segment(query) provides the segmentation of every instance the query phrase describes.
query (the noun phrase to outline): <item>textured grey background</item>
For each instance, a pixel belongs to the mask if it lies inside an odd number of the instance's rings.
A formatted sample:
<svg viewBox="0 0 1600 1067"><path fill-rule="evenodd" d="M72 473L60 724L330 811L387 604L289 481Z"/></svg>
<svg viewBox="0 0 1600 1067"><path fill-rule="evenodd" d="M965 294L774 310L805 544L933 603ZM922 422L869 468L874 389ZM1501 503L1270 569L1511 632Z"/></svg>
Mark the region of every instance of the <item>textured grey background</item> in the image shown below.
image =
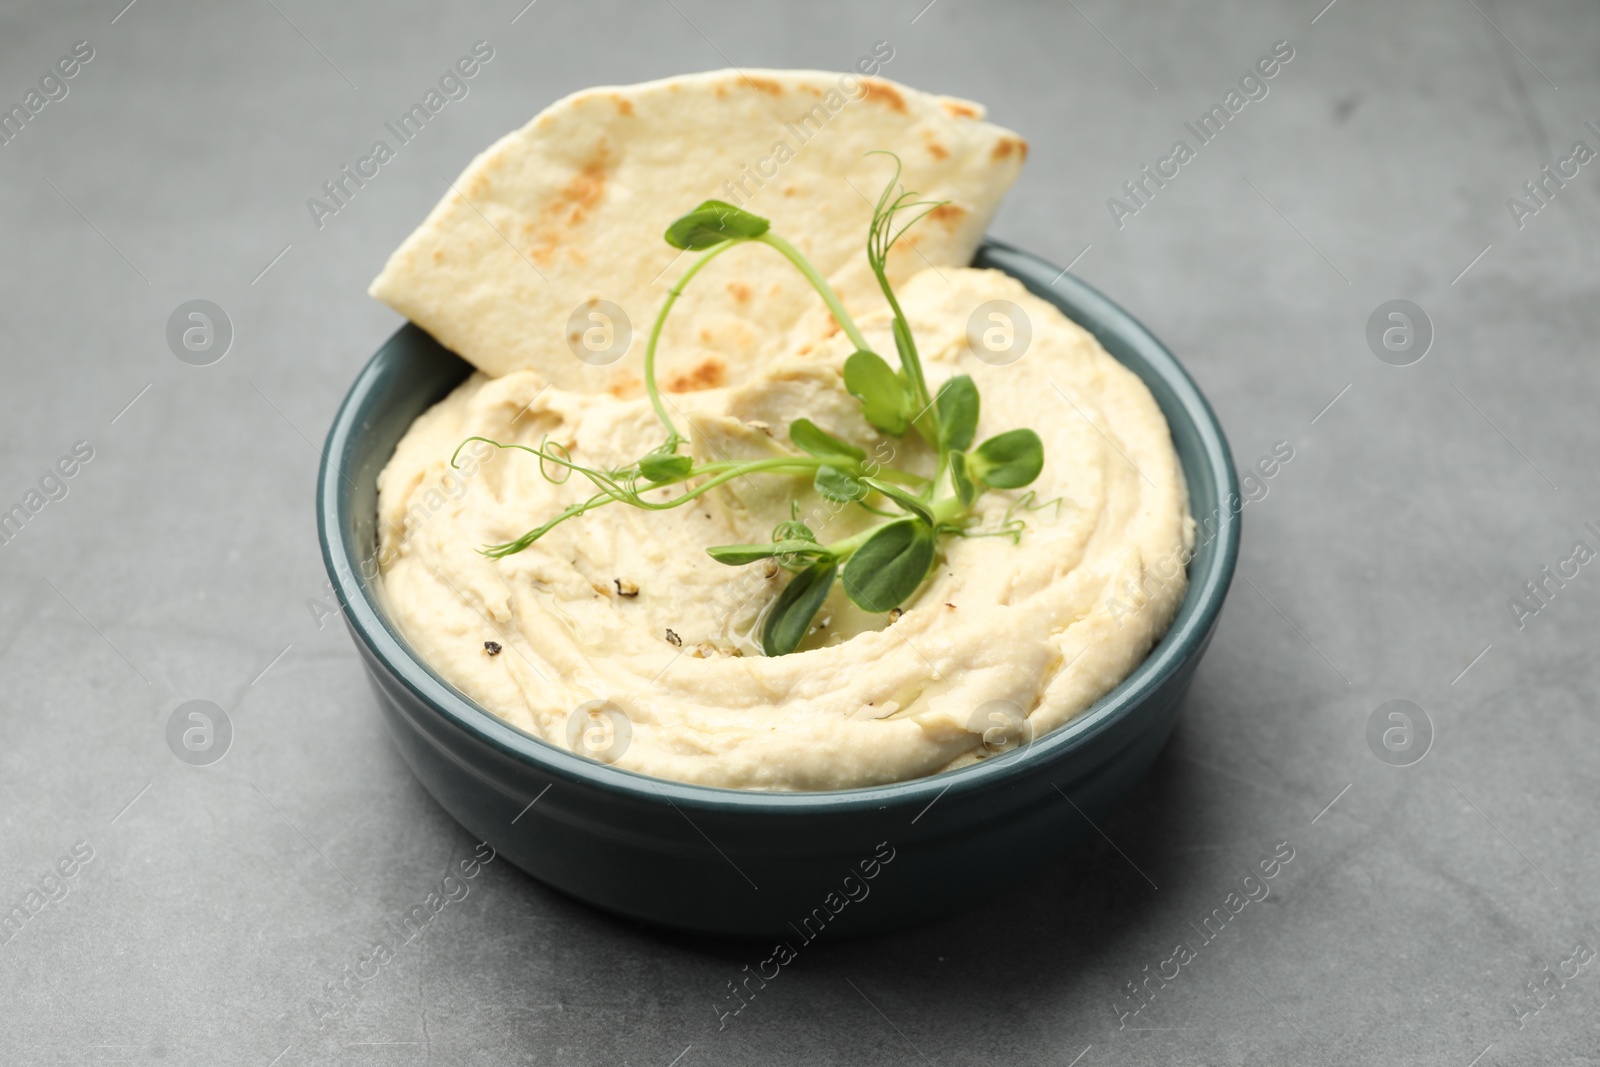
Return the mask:
<svg viewBox="0 0 1600 1067"><path fill-rule="evenodd" d="M17 502L80 439L95 456L0 555L0 911L15 905L81 840L95 856L0 952L0 1062L7 1064L941 1064L1600 1064L1600 963L1538 1001L1526 988L1584 943L1600 946L1595 631L1600 621L1600 568L1585 568L1519 629L1507 603L1596 521L1596 162L1519 230L1505 202L1580 139L1600 148L1600 12L1590 3L1451 0L1260 3L868 4L571 3L319 4L308 1L12 3L0 15L0 98L8 106L81 38L97 55L0 155L1 508ZM1240 573L1177 735L1109 835L980 910L894 937L812 948L720 1031L715 1006L761 950L661 935L599 914L496 862L321 1029L308 1005L474 846L415 784L385 735L348 636L313 610L324 589L311 504L318 443L349 381L398 320L363 294L368 280L474 153L568 90L728 65L845 69L881 39L894 46L888 77L977 100L1032 141L1032 158L992 231L1078 271L1144 319L1183 359L1219 410L1242 469L1283 440L1295 453L1246 515ZM304 203L479 38L496 51L473 85L320 231ZM1105 202L1280 39L1296 57L1234 122L1119 232ZM1123 983L1138 980L1283 841L1296 858L1149 1007L1118 1028ZM201 369L176 360L163 339L168 314L194 297L220 303L237 331L227 358ZM1382 764L1364 739L1371 711L1390 698L1416 701L1437 731L1427 758L1405 769ZM209 768L179 763L164 741L168 716L189 699L214 700L232 717L232 751ZM1425 360L1397 369L1367 349L1367 316L1394 297L1420 303L1437 333Z"/></svg>

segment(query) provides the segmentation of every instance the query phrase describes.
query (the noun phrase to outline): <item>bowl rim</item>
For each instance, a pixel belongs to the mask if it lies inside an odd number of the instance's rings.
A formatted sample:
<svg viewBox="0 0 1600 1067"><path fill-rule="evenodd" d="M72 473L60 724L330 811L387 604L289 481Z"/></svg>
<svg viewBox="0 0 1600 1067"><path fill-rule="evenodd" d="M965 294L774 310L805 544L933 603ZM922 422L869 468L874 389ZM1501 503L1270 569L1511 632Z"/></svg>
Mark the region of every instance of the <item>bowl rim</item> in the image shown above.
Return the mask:
<svg viewBox="0 0 1600 1067"><path fill-rule="evenodd" d="M1173 394L1200 439L1200 462L1207 466L1218 489L1216 547L1203 574L1191 573L1188 588L1168 631L1128 676L1070 721L1014 751L956 769L899 782L828 791L788 792L745 790L658 778L576 755L502 720L448 683L411 650L377 602L348 535L353 482L340 469L364 430L367 402L387 370L384 359L414 325L405 322L365 364L342 401L328 432L319 467L317 490L318 535L324 561L349 629L368 654L419 701L458 729L532 769L555 779L621 795L638 802L710 812L831 813L930 804L947 793L958 795L1010 785L1041 762L1061 760L1120 725L1201 650L1218 617L1236 567L1241 531L1237 477L1226 436L1211 406L1181 363L1140 321L1088 283L1033 254L986 237L973 262L1000 260L999 268L1054 304L1052 294L1073 305L1084 319L1058 308L1092 333L1116 335L1138 352ZM1200 513L1191 498L1191 515Z"/></svg>

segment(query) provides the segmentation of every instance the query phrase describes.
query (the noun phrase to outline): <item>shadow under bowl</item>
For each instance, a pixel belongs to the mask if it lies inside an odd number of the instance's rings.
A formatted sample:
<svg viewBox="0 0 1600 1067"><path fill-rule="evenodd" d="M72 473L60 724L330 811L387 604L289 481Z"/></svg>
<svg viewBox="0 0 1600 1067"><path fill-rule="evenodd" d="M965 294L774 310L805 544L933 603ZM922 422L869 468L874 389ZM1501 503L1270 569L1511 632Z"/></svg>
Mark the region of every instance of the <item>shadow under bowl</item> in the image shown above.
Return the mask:
<svg viewBox="0 0 1600 1067"><path fill-rule="evenodd" d="M475 704L420 660L387 616L375 589L377 477L413 420L464 380L471 367L411 323L392 336L360 373L332 423L319 476L317 511L324 560L394 739L419 781L456 820L534 878L599 908L668 928L714 935L783 939L795 947L821 934L856 935L905 927L960 909L1044 867L1091 834L1127 797L1164 744L1217 620L1234 571L1240 534L1236 477L1225 436L1206 400L1170 352L1131 316L1084 282L1021 250L989 240L973 264L1003 270L1095 335L1104 348L1145 381L1166 417L1187 480L1192 512L1201 523L1186 596L1167 634L1128 677L1073 721L1017 750L953 771L890 785L820 793L764 793L708 787L648 777L573 754L519 730Z"/></svg>

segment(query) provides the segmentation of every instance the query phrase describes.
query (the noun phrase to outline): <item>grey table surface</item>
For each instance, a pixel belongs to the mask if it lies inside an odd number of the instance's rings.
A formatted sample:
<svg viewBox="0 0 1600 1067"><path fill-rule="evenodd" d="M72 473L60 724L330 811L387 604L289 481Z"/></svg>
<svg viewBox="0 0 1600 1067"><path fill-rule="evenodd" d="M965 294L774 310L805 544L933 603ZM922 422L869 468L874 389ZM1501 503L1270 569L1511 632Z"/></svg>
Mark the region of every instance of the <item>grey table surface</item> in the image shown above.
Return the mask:
<svg viewBox="0 0 1600 1067"><path fill-rule="evenodd" d="M504 2L443 5L98 0L0 10L0 104L18 103L81 40L94 52L0 151L1 509L21 504L30 518L0 549L0 908L26 916L0 935L0 1063L11 1064L967 1064L1600 1064L1600 879L1596 639L1600 582L1573 543L1600 548L1596 463L1597 171L1573 146L1600 147L1600 9L1583 2L1028 3L785 4ZM890 937L812 947L735 1017L717 1011L757 948L660 934L599 913L495 862L337 1016L320 1021L312 1005L475 844L416 784L388 739L349 637L328 612L311 502L319 442L345 389L398 319L363 294L367 281L475 152L569 90L725 66L848 69L879 40L894 49L887 77L976 100L1032 142L1032 157L991 231L1075 270L1137 314L1180 355L1219 411L1242 471L1278 446L1294 453L1247 505L1239 575L1177 732L1134 799L1093 843L971 913ZM305 202L478 39L496 54L459 100L320 229ZM1163 189L1117 221L1109 203L1281 40L1294 57ZM1294 854L1277 879L1136 1015L1128 995L1283 842ZM234 730L225 759L199 767L175 759L166 729L177 706L198 698L223 707ZM219 304L234 332L226 358L201 368L173 357L168 316L194 298ZM1410 700L1419 761L1381 760L1368 723L1388 700ZM1416 303L1410 349L1369 345L1368 319L1396 298Z"/></svg>

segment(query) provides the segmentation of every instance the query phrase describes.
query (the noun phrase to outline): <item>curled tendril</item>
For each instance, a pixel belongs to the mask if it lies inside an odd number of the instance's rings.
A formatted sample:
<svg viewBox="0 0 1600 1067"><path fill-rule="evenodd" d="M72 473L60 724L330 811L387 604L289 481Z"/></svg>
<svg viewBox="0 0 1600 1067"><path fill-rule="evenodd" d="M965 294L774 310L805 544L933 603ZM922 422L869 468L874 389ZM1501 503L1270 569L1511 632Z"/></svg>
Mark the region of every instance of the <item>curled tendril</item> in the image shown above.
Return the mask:
<svg viewBox="0 0 1600 1067"><path fill-rule="evenodd" d="M1041 502L1037 502L1037 492L1031 489L1020 495L1009 507L1005 515L1006 521L1010 521L1015 511L1019 509L1031 512L1036 512L1047 508L1054 507L1055 511L1051 521L1059 520L1061 507L1065 498L1060 496Z"/></svg>
<svg viewBox="0 0 1600 1067"><path fill-rule="evenodd" d="M457 450L474 441L481 441L496 448L521 450L539 456L542 470L548 464L581 474L595 486L597 493L585 500L571 505L555 516L513 541L487 547L481 551L492 558L502 558L523 550L561 523L601 506L612 503L625 503L642 510L663 511L683 506L725 483L752 473L813 474L824 461L814 456L790 455L745 462L719 461L703 464L690 469L685 479L703 479L673 498L658 501L646 500L638 486L641 475L636 465L613 472L602 471L573 461L568 450L558 445L552 448L547 438L540 446L498 442L486 437L468 437ZM645 491L661 487L653 484L645 486Z"/></svg>
<svg viewBox="0 0 1600 1067"><path fill-rule="evenodd" d="M541 474L553 484L563 484L571 477L572 469L570 452L564 445L551 440L548 434L541 440L539 465ZM556 467L560 477L550 471L545 452L558 460Z"/></svg>
<svg viewBox="0 0 1600 1067"><path fill-rule="evenodd" d="M1029 490L1022 494L1009 506L996 527L991 529L964 529L951 527L950 532L965 538L1010 537L1014 544L1019 544L1023 534L1028 528L1027 523L1015 513L1019 511L1036 512L1052 507L1056 510L1052 520L1058 519L1064 498L1058 497L1038 503L1035 490Z"/></svg>

